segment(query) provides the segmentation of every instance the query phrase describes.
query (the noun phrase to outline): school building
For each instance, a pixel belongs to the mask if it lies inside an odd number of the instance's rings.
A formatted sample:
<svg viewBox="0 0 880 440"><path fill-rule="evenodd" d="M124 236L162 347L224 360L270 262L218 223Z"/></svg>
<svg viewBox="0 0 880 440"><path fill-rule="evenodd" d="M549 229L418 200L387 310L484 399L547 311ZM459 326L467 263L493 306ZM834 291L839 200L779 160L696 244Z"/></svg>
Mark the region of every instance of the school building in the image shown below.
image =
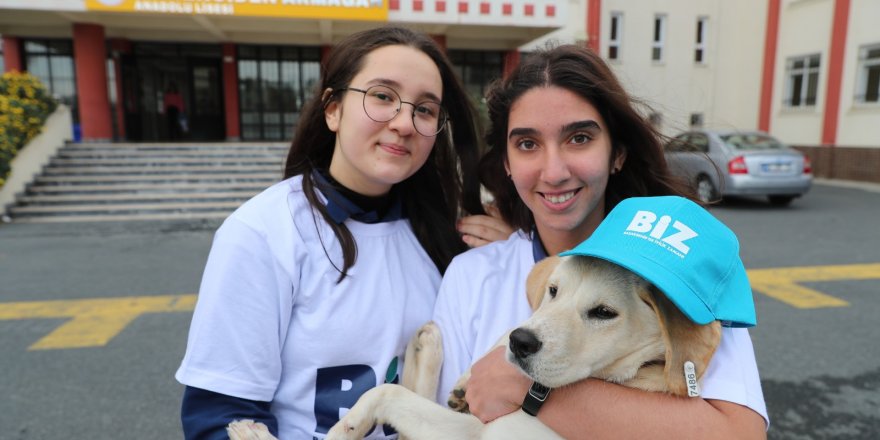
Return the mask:
<svg viewBox="0 0 880 440"><path fill-rule="evenodd" d="M57 96L74 107L74 118L84 140L163 141L169 138L163 105L169 88L179 88L189 118L190 140L289 140L298 113L320 71L320 59L343 36L384 23L401 23L431 34L447 50L472 95L477 100L488 83L518 61L522 54L551 40L584 44L599 52L610 64L632 94L651 106L647 116L668 136L693 127L762 129L810 154L815 176L880 182L880 1L870 0L583 0L0 0L0 29L4 70L27 70L41 78Z"/></svg>
<svg viewBox="0 0 880 440"><path fill-rule="evenodd" d="M79 138L88 141L162 141L171 138L165 108L171 91L177 91L187 116L187 140L289 140L301 108L319 77L321 60L336 41L352 33L386 23L403 24L428 33L445 48L472 95L478 99L489 82L502 74L504 68L518 61L518 47L565 24L568 0L452 0L177 0L155 1L123 0L0 0L0 33L2 37L2 70L25 70L39 77L59 99L72 107Z"/></svg>
<svg viewBox="0 0 880 440"><path fill-rule="evenodd" d="M880 5L878 0L658 0L649 1L613 0L588 0L569 4L574 16L586 17L584 29L569 25L549 35L566 41L584 41L605 57L630 92L652 106L648 116L669 136L694 127L752 129L764 130L810 155L814 173L817 177L880 182Z"/></svg>

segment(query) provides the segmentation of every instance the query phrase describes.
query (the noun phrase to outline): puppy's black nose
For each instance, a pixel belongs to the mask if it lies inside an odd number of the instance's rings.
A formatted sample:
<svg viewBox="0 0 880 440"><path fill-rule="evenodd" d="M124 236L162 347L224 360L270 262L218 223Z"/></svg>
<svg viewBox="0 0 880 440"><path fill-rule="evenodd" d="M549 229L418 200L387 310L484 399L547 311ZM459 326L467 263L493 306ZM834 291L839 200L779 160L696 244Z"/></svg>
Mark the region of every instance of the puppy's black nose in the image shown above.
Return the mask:
<svg viewBox="0 0 880 440"><path fill-rule="evenodd" d="M509 335L510 343L509 345L512 352L518 359L523 359L539 351L542 347L542 343L533 332L522 328L517 328Z"/></svg>

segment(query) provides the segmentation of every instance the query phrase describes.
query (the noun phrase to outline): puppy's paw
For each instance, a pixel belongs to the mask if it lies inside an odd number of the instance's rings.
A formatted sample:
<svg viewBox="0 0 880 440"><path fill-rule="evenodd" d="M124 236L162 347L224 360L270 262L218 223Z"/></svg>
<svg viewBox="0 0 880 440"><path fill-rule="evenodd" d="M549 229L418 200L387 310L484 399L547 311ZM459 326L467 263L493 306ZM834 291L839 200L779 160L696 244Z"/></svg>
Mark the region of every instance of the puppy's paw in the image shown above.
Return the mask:
<svg viewBox="0 0 880 440"><path fill-rule="evenodd" d="M406 361L415 367L432 366L438 366L442 364L442 342L441 333L435 322L428 322L418 329L408 344L406 354Z"/></svg>
<svg viewBox="0 0 880 440"><path fill-rule="evenodd" d="M434 322L428 322L417 330L407 346L403 375L401 383L404 387L422 396L433 400L435 397L443 360L442 345L442 338L440 330Z"/></svg>
<svg viewBox="0 0 880 440"><path fill-rule="evenodd" d="M230 440L278 440L269 431L265 425L251 420L238 420L230 423L227 427L227 433L229 436Z"/></svg>
<svg viewBox="0 0 880 440"><path fill-rule="evenodd" d="M469 411L467 400L465 400L466 396L467 384L470 377L470 370L466 370L457 381L453 387L447 402L448 406L455 411L463 413L468 413Z"/></svg>
<svg viewBox="0 0 880 440"><path fill-rule="evenodd" d="M464 413L469 413L469 409L467 401L465 400L466 392L466 387L459 388L456 386L450 393L449 400L448 398L447 404L451 409L457 412Z"/></svg>
<svg viewBox="0 0 880 440"><path fill-rule="evenodd" d="M419 329L414 337L413 342L414 358L417 365L423 368L439 370L442 365L443 358L442 353L442 339L440 330L434 322L428 322Z"/></svg>

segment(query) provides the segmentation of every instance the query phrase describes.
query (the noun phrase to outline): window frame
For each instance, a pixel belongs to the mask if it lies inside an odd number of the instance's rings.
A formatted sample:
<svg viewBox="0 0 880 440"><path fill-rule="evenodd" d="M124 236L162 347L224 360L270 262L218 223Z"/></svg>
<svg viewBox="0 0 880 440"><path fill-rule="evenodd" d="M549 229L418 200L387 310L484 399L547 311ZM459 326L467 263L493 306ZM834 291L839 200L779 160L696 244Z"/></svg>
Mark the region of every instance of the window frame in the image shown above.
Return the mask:
<svg viewBox="0 0 880 440"><path fill-rule="evenodd" d="M77 79L74 52L74 45L72 39L56 38L27 38L22 40L21 45L23 56L23 69L38 78L46 89L48 93L71 109L71 115L74 125L79 123ZM45 59L46 75L32 72L32 63L37 59ZM68 69L58 69L63 65L67 65Z"/></svg>
<svg viewBox="0 0 880 440"><path fill-rule="evenodd" d="M707 29L709 18L708 16L698 16L696 22L696 30L694 54L694 64L703 65L707 64L706 55L706 43Z"/></svg>
<svg viewBox="0 0 880 440"><path fill-rule="evenodd" d="M623 12L617 11L612 11L610 15L609 32L607 59L617 61L621 59L622 36L623 24Z"/></svg>
<svg viewBox="0 0 880 440"><path fill-rule="evenodd" d="M316 46L241 44L236 46L236 61L237 85L239 96L239 129L242 140L278 141L292 138L295 131L302 108L312 96L315 82L320 80L321 69L320 48ZM292 96L285 97L285 93L292 93ZM252 115L255 119L249 120Z"/></svg>
<svg viewBox="0 0 880 440"><path fill-rule="evenodd" d="M663 13L654 14L652 44L651 61L655 63L663 63L665 60L665 52L664 48L666 36L667 24L667 14Z"/></svg>
<svg viewBox="0 0 880 440"><path fill-rule="evenodd" d="M814 108L818 105L819 97L819 89L820 83L819 78L821 74L822 62L822 58L821 53L814 53L810 54L790 57L786 60L786 71L785 94L783 106L790 109L809 109ZM810 63L815 59L817 61L815 67Z"/></svg>
<svg viewBox="0 0 880 440"><path fill-rule="evenodd" d="M857 77L854 100L857 104L867 106L880 106L880 78L875 79L871 77L872 72L880 77L880 43L873 43L859 47L859 54L857 72ZM871 86L872 79L876 81L873 85L875 90L867 90ZM870 53L875 52L876 57L869 57Z"/></svg>

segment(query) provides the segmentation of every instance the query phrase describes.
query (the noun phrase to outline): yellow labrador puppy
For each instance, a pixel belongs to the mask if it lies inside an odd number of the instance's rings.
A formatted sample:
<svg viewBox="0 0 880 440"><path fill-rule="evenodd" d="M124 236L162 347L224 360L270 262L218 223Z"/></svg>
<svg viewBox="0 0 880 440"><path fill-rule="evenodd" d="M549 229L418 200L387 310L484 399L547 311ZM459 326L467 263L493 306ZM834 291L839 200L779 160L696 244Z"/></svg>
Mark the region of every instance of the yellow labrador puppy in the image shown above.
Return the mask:
<svg viewBox="0 0 880 440"><path fill-rule="evenodd" d="M702 327L690 321L655 287L637 275L612 263L593 257L570 256L548 258L537 264L529 275L528 292L531 305L540 305L531 318L510 333L507 354L509 360L537 382L555 388L589 377L594 377L651 391L661 391L686 396L689 388L684 373L684 362L693 361L697 378L702 375L720 339L720 324L716 321ZM560 437L535 418L519 410L485 425L473 416L452 411L401 386L382 385L365 393L357 403L328 434L327 440L361 439L375 423L389 423L402 435L415 440L454 439L551 439ZM440 334L430 324L421 330ZM452 396L451 400L460 402L461 398Z"/></svg>

